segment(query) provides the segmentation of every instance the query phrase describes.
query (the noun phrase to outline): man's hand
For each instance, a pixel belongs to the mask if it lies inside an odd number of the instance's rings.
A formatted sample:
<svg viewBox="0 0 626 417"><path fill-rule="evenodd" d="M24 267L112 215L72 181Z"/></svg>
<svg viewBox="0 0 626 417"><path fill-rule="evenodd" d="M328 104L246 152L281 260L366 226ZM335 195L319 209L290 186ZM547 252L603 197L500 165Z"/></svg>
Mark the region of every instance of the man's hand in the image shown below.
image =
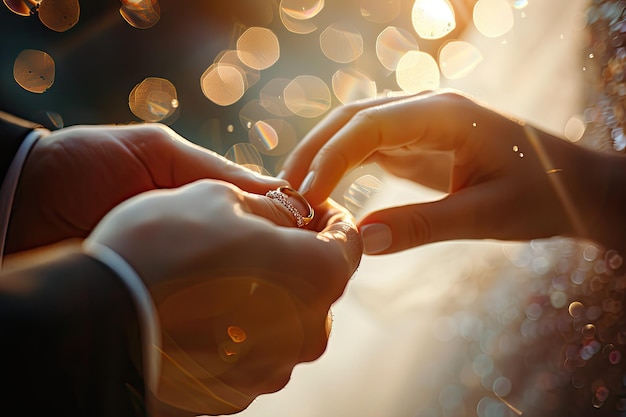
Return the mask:
<svg viewBox="0 0 626 417"><path fill-rule="evenodd" d="M258 395L278 390L286 384L295 365L318 358L325 350L328 333L328 315L331 305L341 294L360 261L362 248L360 239L350 214L330 201L317 206L316 216L309 229L279 226L295 224L292 215L276 201L264 196L247 192L222 181L202 180L178 189L152 191L128 200L109 212L87 239L111 248L127 260L145 282L157 307L163 338L161 348L161 374L157 398L163 404L197 414L229 414L242 410Z"/></svg>
<svg viewBox="0 0 626 417"><path fill-rule="evenodd" d="M260 176L227 160L219 155L188 142L166 126L158 124L144 124L127 126L89 126L71 127L57 131L42 139L34 146L25 163L16 194L10 221L6 245L6 253L18 252L73 237L85 237L108 211L127 198L148 190L175 187L203 178L219 179L232 183L245 190L264 194L268 190L287 183L282 181Z"/></svg>

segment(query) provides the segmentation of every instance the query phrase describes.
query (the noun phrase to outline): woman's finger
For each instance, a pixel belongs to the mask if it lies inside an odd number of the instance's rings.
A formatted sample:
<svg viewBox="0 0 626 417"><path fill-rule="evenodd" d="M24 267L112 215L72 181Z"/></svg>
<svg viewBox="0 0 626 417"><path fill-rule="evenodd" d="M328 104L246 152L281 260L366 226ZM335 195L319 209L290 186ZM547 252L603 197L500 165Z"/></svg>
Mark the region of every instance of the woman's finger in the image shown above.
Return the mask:
<svg viewBox="0 0 626 417"><path fill-rule="evenodd" d="M464 190L446 197L438 201L395 207L374 212L366 216L360 221L359 226L364 242L364 253L372 255L392 253L434 242L457 239L470 239L492 237L496 221L489 212L494 207L498 207L492 199L496 194L497 184L486 185Z"/></svg>
<svg viewBox="0 0 626 417"><path fill-rule="evenodd" d="M359 226L364 242L364 253L373 255L397 252L429 243L460 239L479 239L524 240L549 237L560 234L567 230L568 220L554 196L548 196L535 193L533 188L513 187L509 181L504 179L487 182L469 187L449 195L438 201L392 208L374 212L366 216L360 221Z"/></svg>
<svg viewBox="0 0 626 417"><path fill-rule="evenodd" d="M371 100L358 101L339 107L332 112L323 120L314 127L303 139L298 146L290 155L283 167L283 176L295 186L299 186L307 173L307 169L317 153L331 137L337 133L355 114L364 109L396 101L400 98L397 97L382 97Z"/></svg>
<svg viewBox="0 0 626 417"><path fill-rule="evenodd" d="M456 110L460 110L459 105L464 105L468 100L452 94L428 95L399 100L366 109L360 111L320 148L309 167L309 171L299 189L314 204L327 198L341 178L350 170L356 167L377 151L389 151L399 148L408 147L423 151L450 151L458 148L460 136L458 130L472 127L472 116ZM450 120L452 114L455 119Z"/></svg>

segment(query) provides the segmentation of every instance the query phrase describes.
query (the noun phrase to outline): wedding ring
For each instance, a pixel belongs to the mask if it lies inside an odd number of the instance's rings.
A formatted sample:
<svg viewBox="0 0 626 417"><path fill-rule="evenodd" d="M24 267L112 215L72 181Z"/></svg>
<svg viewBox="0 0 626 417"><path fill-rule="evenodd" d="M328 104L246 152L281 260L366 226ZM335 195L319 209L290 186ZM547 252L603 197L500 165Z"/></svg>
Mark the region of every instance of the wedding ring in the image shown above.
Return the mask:
<svg viewBox="0 0 626 417"><path fill-rule="evenodd" d="M287 209L294 217L298 227L303 227L310 223L314 216L314 210L307 200L293 188L286 186L281 186L275 190L271 190L266 193L266 196L277 201L287 208ZM294 198L302 204L309 211L304 216L288 198Z"/></svg>

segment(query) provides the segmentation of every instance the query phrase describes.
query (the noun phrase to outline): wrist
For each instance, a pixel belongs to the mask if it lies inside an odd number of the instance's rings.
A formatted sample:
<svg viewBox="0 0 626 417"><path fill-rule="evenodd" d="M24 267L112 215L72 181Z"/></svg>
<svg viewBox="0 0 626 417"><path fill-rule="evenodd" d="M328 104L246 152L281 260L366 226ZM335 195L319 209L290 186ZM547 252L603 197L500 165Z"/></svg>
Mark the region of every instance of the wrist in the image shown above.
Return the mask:
<svg viewBox="0 0 626 417"><path fill-rule="evenodd" d="M31 150L39 139L49 133L47 130L39 129L34 129L27 134L17 150L10 164L5 172L6 174L0 182L0 267L1 261L6 249L9 249L5 252L13 252L11 245L7 245L8 237L9 224L19 180L23 170L23 166Z"/></svg>
<svg viewBox="0 0 626 417"><path fill-rule="evenodd" d="M10 382L3 391L3 408L10 416L12 410L23 410L26 403L33 409L44 407L48 410L74 415L85 415L94 410L107 410L106 414L121 415L123 409L128 410L143 386L138 337L139 329L131 298L124 286L105 266L83 254L73 245L60 252L49 248L42 259L43 250L29 258L23 258L20 265L14 264L10 271L3 272L0 282L0 326L3 330L3 340L0 351L7 360L2 366L3 376ZM81 398L83 401L68 401L67 398ZM111 397L121 400L111 402Z"/></svg>
<svg viewBox="0 0 626 417"><path fill-rule="evenodd" d="M588 200L580 205L585 209L581 214L586 224L586 233L584 237L602 245L606 249L613 249L624 255L626 251L626 159L623 155L598 153L593 152L588 165L580 165L587 168L579 171L586 177L580 179L587 191L581 198Z"/></svg>
<svg viewBox="0 0 626 417"><path fill-rule="evenodd" d="M148 289L134 269L129 265L125 259L112 249L93 240L87 239L81 247L84 253L102 263L114 272L128 290L135 306L140 327L141 337L141 342L143 349L143 368L147 387L149 391L156 392L158 375L160 366L159 357L155 355L154 347L160 345L160 330L157 311Z"/></svg>

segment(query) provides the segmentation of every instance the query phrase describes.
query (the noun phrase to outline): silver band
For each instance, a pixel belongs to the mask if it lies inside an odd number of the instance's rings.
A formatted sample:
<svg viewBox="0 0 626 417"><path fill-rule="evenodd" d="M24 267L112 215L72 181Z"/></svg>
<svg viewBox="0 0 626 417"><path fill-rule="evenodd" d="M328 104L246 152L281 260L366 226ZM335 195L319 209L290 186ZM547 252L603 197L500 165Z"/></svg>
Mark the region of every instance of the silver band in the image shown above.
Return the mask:
<svg viewBox="0 0 626 417"><path fill-rule="evenodd" d="M271 190L266 193L266 196L275 200L285 206L295 219L298 227L304 227L314 218L314 211L306 199L295 190L290 187L283 186L278 188L275 190ZM290 195L301 200L309 210L306 216L303 216L288 198Z"/></svg>

